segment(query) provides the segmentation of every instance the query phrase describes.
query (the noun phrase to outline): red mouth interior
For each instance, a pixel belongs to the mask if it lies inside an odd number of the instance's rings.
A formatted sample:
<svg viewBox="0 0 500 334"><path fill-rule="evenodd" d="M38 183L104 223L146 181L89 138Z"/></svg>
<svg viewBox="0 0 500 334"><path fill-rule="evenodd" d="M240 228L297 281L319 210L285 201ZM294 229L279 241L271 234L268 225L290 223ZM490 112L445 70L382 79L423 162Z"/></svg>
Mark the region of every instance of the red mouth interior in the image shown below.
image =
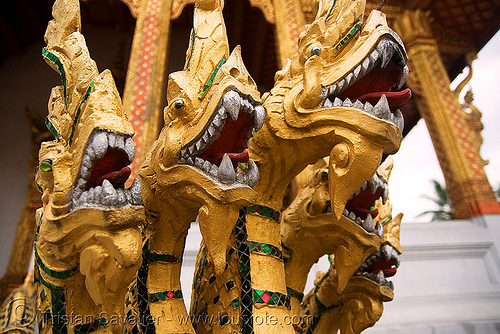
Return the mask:
<svg viewBox="0 0 500 334"><path fill-rule="evenodd" d="M225 153L227 153L235 166L239 163L246 163L249 159L249 155L247 151L247 139L249 132L253 127L253 119L248 113L240 113L236 122L233 121L231 117L228 117L218 139L211 144L200 156L203 159L208 161L213 164L219 166Z"/></svg>
<svg viewBox="0 0 500 334"><path fill-rule="evenodd" d="M390 277L394 276L397 272L397 268L396 265L395 260L388 261L384 259L379 259L378 261L373 264L369 271L370 271L375 274L378 274L379 270L383 272L385 277Z"/></svg>
<svg viewBox="0 0 500 334"><path fill-rule="evenodd" d="M390 91L395 85L398 82L402 72L402 68L398 66L393 62L391 60L384 70L380 67L374 68L357 82L345 90L339 97L340 99L344 100L348 97L353 103L357 100L363 103L368 101L373 105L375 105L383 94L387 97L391 109L401 106L409 100L411 96L411 90L407 88L401 91L395 92Z"/></svg>
<svg viewBox="0 0 500 334"><path fill-rule="evenodd" d="M123 188L126 181L129 177L131 173L131 169L128 166L128 159L126 155L123 151L111 148L109 148L103 157L96 161L86 184L85 190L89 190L91 188L102 184L102 182L106 179L116 188Z"/></svg>
<svg viewBox="0 0 500 334"><path fill-rule="evenodd" d="M352 199L348 201L345 208L350 212L356 213L356 216L362 218L364 221L369 213L374 219L378 214L378 210L373 208L375 201L381 196L381 192L378 188L374 195L368 187L367 189L363 191Z"/></svg>

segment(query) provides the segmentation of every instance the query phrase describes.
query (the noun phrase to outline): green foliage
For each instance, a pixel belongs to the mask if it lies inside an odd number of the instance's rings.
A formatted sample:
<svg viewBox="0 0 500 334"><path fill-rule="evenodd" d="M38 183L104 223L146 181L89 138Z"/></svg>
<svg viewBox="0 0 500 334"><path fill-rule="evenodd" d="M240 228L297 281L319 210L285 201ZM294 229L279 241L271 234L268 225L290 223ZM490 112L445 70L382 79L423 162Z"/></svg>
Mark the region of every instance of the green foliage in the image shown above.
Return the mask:
<svg viewBox="0 0 500 334"><path fill-rule="evenodd" d="M431 221L442 220L450 220L455 219L454 212L446 187L436 180L432 180L434 187L436 197L431 197L426 195L421 196L432 201L438 206L438 209L426 211L418 215L420 216L432 214ZM497 190L500 191L500 188Z"/></svg>

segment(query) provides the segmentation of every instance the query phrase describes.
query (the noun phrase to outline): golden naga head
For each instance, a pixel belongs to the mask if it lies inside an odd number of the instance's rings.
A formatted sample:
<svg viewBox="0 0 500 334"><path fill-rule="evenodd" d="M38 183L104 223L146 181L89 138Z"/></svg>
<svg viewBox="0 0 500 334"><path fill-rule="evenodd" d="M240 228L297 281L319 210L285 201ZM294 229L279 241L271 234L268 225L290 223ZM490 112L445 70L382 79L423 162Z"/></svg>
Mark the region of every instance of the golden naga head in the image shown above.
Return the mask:
<svg viewBox="0 0 500 334"><path fill-rule="evenodd" d="M167 91L168 104L164 111L165 125L139 173L144 182L150 186L156 197L175 189L176 199L182 202L186 210L196 213L201 208L199 217L201 230L209 248L211 238L225 251L225 244L215 240L228 237L232 226L226 227L227 231L214 231L215 228L222 229L221 224L209 223L207 217L211 219L229 221L227 206L232 207L231 216L236 223L238 209L255 201L257 195L252 188L257 182L260 175L257 166L250 158L247 151L249 138L264 124L265 111L261 104L260 95L254 82L243 63L239 45L230 53L224 20L222 15L223 1L217 0L205 0L195 2L194 24L183 70L170 74ZM150 195L146 195L145 202L148 207Z"/></svg>
<svg viewBox="0 0 500 334"><path fill-rule="evenodd" d="M329 168L330 191L333 213L340 219L346 203L353 193L374 175L384 154L392 154L398 150L402 139L403 117L398 107L407 102L411 95L410 89L400 90L408 77L407 55L400 38L388 27L384 13L376 10L372 11L368 18L364 18L365 1L337 0L321 1L316 19L301 35L298 52L276 76L277 82L265 104L268 114L266 123L278 137L289 139L326 136L331 146ZM279 101L280 91L287 89L288 93L284 95L283 101ZM282 108L272 108L281 102Z"/></svg>
<svg viewBox="0 0 500 334"><path fill-rule="evenodd" d="M49 102L49 113L45 123L56 139L52 142L43 143L39 156L40 164L37 174L37 183L43 190L43 205L49 205L52 214L56 216L70 213L82 208L111 209L141 205L141 192L139 182L135 181L130 189L125 189L124 185L130 174L130 164L134 158L135 152L133 140L134 130L128 121L110 71L106 70L100 74L95 63L91 58L81 31L79 4L74 2L56 2L53 12L54 18L49 24L45 36L47 45L42 51L45 61L61 75L62 86L53 88Z"/></svg>
<svg viewBox="0 0 500 334"><path fill-rule="evenodd" d="M145 220L144 209L141 204L141 187L136 179L127 190L124 185L130 175L130 164L134 158L133 129L126 116L111 74L108 70L99 74L96 64L91 58L81 31L79 1L57 1L53 6L53 20L49 23L45 36L46 46L43 50L43 57L48 64L61 75L62 86L53 88L49 103L46 124L55 137L54 141L43 143L39 153L39 164L36 175L36 182L42 193L43 208L38 211L39 228L35 245L35 256L40 268L49 268L40 272L42 279L58 286L67 286L65 279L75 273L84 275L87 291L94 303L109 312L121 312L123 307L121 301L141 262L141 234L139 226ZM71 271L71 275L54 275L62 270ZM88 300L83 297L80 303L85 304ZM86 293L79 292L77 300Z"/></svg>

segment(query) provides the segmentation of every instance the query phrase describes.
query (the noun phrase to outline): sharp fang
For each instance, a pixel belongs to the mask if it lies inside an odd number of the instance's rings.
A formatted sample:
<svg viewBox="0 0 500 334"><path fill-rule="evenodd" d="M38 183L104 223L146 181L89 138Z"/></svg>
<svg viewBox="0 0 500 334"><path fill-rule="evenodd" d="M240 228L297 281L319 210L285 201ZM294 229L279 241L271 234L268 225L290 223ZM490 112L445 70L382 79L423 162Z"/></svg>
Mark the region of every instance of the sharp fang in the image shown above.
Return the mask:
<svg viewBox="0 0 500 334"><path fill-rule="evenodd" d="M202 169L208 174L209 174L211 169L212 165L209 161L204 161L203 166L202 164Z"/></svg>
<svg viewBox="0 0 500 334"><path fill-rule="evenodd" d="M251 160L250 159L248 166L248 172L246 176L247 180L247 184L251 187L254 187L257 182L259 178L259 171L257 166L255 162Z"/></svg>
<svg viewBox="0 0 500 334"><path fill-rule="evenodd" d="M383 228L381 224L377 221L376 225L375 226L375 232L379 237L381 240L383 237Z"/></svg>
<svg viewBox="0 0 500 334"><path fill-rule="evenodd" d="M214 164L213 164L210 169L209 174L213 179L217 179L218 171L218 167Z"/></svg>
<svg viewBox="0 0 500 334"><path fill-rule="evenodd" d="M105 133L103 132L97 132L93 138L92 142L92 146L94 149L96 154L96 158L99 159L103 157L106 152L108 148L108 139Z"/></svg>
<svg viewBox="0 0 500 334"><path fill-rule="evenodd" d="M115 190L113 186L109 181L109 180L105 179L102 184L103 194L103 204L107 205L108 206L112 206L117 204L117 195Z"/></svg>
<svg viewBox="0 0 500 334"><path fill-rule="evenodd" d="M345 80L344 79L340 80L337 84L338 88L336 91L339 93L341 92L345 85Z"/></svg>
<svg viewBox="0 0 500 334"><path fill-rule="evenodd" d="M378 182L375 181L373 177L372 179L371 179L366 183L368 183L368 187L369 187L372 194L376 194L375 193L378 187Z"/></svg>
<svg viewBox="0 0 500 334"><path fill-rule="evenodd" d="M132 162L134 160L135 156L135 145L132 138L131 137L127 137L124 142L124 150L127 155L129 162Z"/></svg>
<svg viewBox="0 0 500 334"><path fill-rule="evenodd" d="M379 57L379 52L377 50L373 50L370 54L369 56L373 64L374 63L375 63Z"/></svg>
<svg viewBox="0 0 500 334"><path fill-rule="evenodd" d="M238 118L241 105L241 99L238 93L232 90L227 92L224 96L223 101L223 105L226 110L230 115L233 121L236 121Z"/></svg>
<svg viewBox="0 0 500 334"><path fill-rule="evenodd" d="M383 283L385 281L385 277L382 270L381 270L377 273L376 277L376 281L379 283Z"/></svg>
<svg viewBox="0 0 500 334"><path fill-rule="evenodd" d="M337 96L334 101L333 106L336 107L342 106L342 100L340 100Z"/></svg>
<svg viewBox="0 0 500 334"><path fill-rule="evenodd" d="M260 105L256 105L254 109L254 114L255 130L258 131L262 128L263 124L264 124L265 118L266 113L264 107Z"/></svg>
<svg viewBox="0 0 500 334"><path fill-rule="evenodd" d="M370 232L372 232L374 228L373 224L373 220L371 214L367 214L367 216L363 222L363 225L362 225L364 229Z"/></svg>
<svg viewBox="0 0 500 334"><path fill-rule="evenodd" d="M331 100L327 98L324 102L324 105L322 105L326 108L330 108L333 107L333 104Z"/></svg>
<svg viewBox="0 0 500 334"><path fill-rule="evenodd" d="M141 204L142 199L141 190L141 186L137 178L133 180L133 182L130 188L129 188L131 196L131 201L133 205L137 205Z"/></svg>
<svg viewBox="0 0 500 334"><path fill-rule="evenodd" d="M394 121L395 123L401 131L402 132L403 132L404 126L404 120L403 115L400 109L397 109L394 114Z"/></svg>
<svg viewBox="0 0 500 334"><path fill-rule="evenodd" d="M218 180L225 184L231 184L235 182L236 176L231 160L227 154L224 154L223 158L218 170L218 174L217 176Z"/></svg>
<svg viewBox="0 0 500 334"><path fill-rule="evenodd" d="M370 57L368 57L364 59L361 65L362 65L363 73L364 74L365 74L369 71L371 63Z"/></svg>
<svg viewBox="0 0 500 334"><path fill-rule="evenodd" d="M391 114L389 104L385 94L382 94L381 98L380 99L377 104L373 107L372 113L379 118L386 120L390 120L390 116Z"/></svg>
<svg viewBox="0 0 500 334"><path fill-rule="evenodd" d="M403 69L403 72L399 79L399 81L396 87L397 90L400 90L407 80L409 73L409 69L407 65L405 65Z"/></svg>

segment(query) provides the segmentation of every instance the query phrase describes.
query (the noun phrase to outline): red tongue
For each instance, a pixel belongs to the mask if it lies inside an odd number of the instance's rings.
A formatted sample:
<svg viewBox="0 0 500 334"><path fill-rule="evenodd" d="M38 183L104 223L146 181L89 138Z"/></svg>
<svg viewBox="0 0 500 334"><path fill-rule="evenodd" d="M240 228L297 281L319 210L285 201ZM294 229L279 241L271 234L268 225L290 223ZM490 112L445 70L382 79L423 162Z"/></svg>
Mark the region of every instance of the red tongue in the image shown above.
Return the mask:
<svg viewBox="0 0 500 334"><path fill-rule="evenodd" d="M131 171L130 167L126 166L127 167L123 167L120 171L114 171L101 176L101 177L97 178L95 185L102 185L102 183L105 179L109 181L113 186L113 187L118 188L122 187L129 177L131 173Z"/></svg>
<svg viewBox="0 0 500 334"><path fill-rule="evenodd" d="M405 90L397 92L376 92L368 93L358 97L352 101L358 100L363 103L367 102L367 101L374 105L378 102L382 95L386 95L387 99L389 103L390 107L397 107L402 105L408 101L411 97L411 92L410 88L405 89Z"/></svg>
<svg viewBox="0 0 500 334"><path fill-rule="evenodd" d="M366 189L358 195L352 199L348 201L346 205L346 209L350 212L354 212L357 216L363 219L366 219L367 215L371 214L372 218L378 215L378 209L371 209L376 199L377 199L381 196L381 192L378 188L374 195L371 193L370 189Z"/></svg>
<svg viewBox="0 0 500 334"><path fill-rule="evenodd" d="M394 276L397 272L397 267L393 265L389 262L385 260L380 260L373 264L372 268L372 272L376 275L379 271L383 272L385 277L390 277Z"/></svg>

